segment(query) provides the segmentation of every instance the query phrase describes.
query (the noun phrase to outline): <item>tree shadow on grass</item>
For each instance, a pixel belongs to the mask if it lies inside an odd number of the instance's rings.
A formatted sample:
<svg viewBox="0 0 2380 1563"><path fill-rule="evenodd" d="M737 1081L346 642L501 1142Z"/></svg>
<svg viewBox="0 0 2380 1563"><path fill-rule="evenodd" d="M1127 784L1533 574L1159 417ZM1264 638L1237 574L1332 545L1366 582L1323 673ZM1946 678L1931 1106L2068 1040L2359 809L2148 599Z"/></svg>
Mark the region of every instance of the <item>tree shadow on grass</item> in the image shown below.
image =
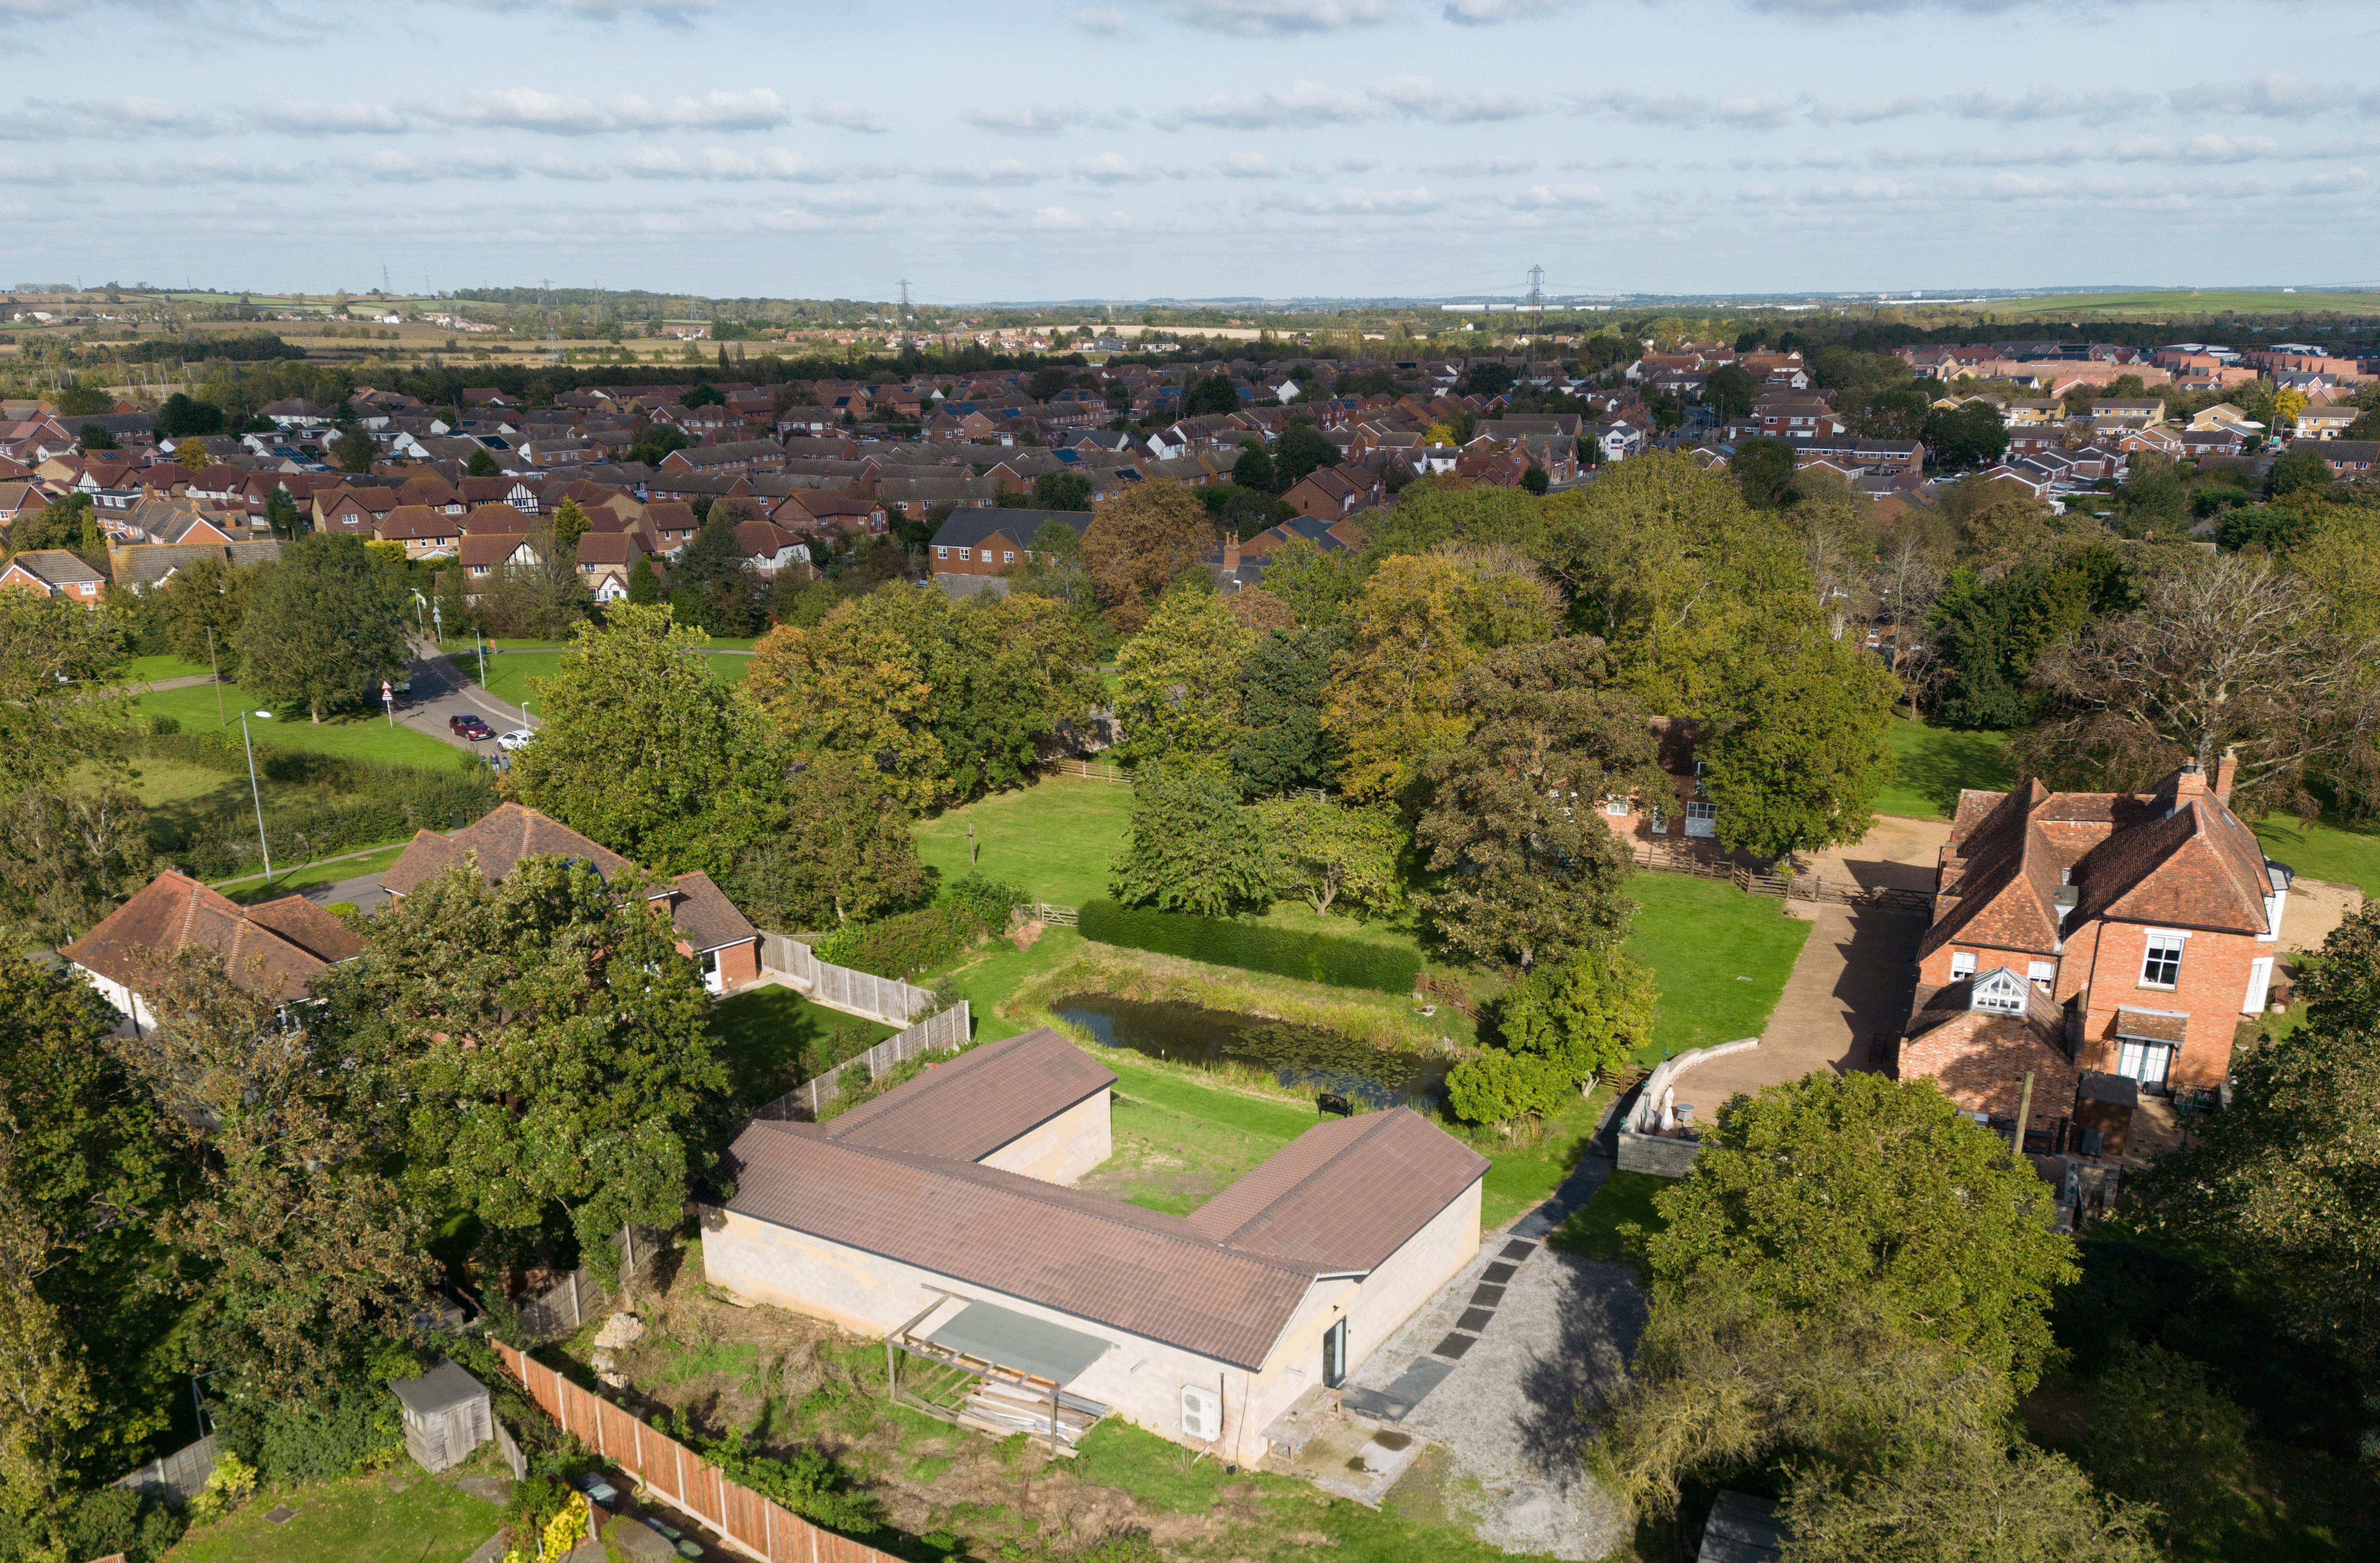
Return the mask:
<svg viewBox="0 0 2380 1563"><path fill-rule="evenodd" d="M1898 784L1926 798L1946 818L1955 813L1961 789L2004 790L2014 783L1999 733L1927 729L1921 745L1899 755Z"/></svg>

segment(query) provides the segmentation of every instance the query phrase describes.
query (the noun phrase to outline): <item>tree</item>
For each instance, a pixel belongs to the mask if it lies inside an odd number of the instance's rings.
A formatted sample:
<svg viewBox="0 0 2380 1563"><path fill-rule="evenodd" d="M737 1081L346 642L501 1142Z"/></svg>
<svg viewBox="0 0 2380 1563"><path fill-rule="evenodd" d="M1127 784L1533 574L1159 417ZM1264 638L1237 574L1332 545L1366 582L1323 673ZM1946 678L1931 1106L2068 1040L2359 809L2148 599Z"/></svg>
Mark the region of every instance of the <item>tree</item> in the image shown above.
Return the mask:
<svg viewBox="0 0 2380 1563"><path fill-rule="evenodd" d="M708 382L699 382L678 394L677 400L680 406L690 410L706 406L724 406L726 401L725 394Z"/></svg>
<svg viewBox="0 0 2380 1563"><path fill-rule="evenodd" d="M1550 481L1546 472L1542 467L1532 466L1523 472L1520 487L1525 491L1536 496L1543 496L1550 488Z"/></svg>
<svg viewBox="0 0 2380 1563"><path fill-rule="evenodd" d="M277 563L262 567L247 594L247 611L236 638L243 672L243 688L275 703L305 706L317 724L331 707L354 699L407 665L409 655L401 577L353 536L315 533L286 546Z"/></svg>
<svg viewBox="0 0 2380 1563"><path fill-rule="evenodd" d="M662 595L659 580L649 559L640 551L631 564L626 580L627 600L630 603L641 606L650 606L659 602Z"/></svg>
<svg viewBox="0 0 2380 1563"><path fill-rule="evenodd" d="M1815 1073L1729 1103L1703 1141L1694 1175L1656 1196L1666 1227L1648 1241L1648 1266L1656 1297L1673 1297L1725 1276L1738 1278L1755 1298L1788 1315L1809 1315L1853 1302L1873 1308L1885 1328L1973 1355L2021 1396L2032 1389L2051 1345L2046 1312L2053 1289L2078 1277L2071 1240L2050 1228L2045 1214L2050 1192L1998 1136L1966 1120L1929 1077L1903 1083L1863 1072L1840 1077Z"/></svg>
<svg viewBox="0 0 2380 1563"><path fill-rule="evenodd" d="M1275 480L1282 491L1293 487L1312 471L1335 466L1340 460L1339 449L1309 421L1302 418L1293 421L1283 431L1271 456Z"/></svg>
<svg viewBox="0 0 2380 1563"><path fill-rule="evenodd" d="M1232 468L1232 482L1243 488L1265 493L1280 492L1280 486L1276 484L1274 461L1259 441L1252 438L1241 442L1240 453Z"/></svg>
<svg viewBox="0 0 2380 1563"><path fill-rule="evenodd" d="M1481 360L1468 365L1462 379L1460 389L1463 394L1493 398L1509 391L1519 379L1518 372L1510 366L1497 360Z"/></svg>
<svg viewBox="0 0 2380 1563"><path fill-rule="evenodd" d="M695 537L671 563L671 599L680 622L693 624L714 636L742 636L756 628L759 611L754 598L755 577L735 537L741 513L730 503L713 504Z"/></svg>
<svg viewBox="0 0 2380 1563"><path fill-rule="evenodd" d="M532 681L544 713L536 742L516 754L511 775L516 797L650 869L669 875L698 868L720 876L733 867L745 845L781 825L783 816L783 769L747 698L714 682L698 659L708 636L672 622L666 607L614 606L603 625L583 624L552 679Z"/></svg>
<svg viewBox="0 0 2380 1563"><path fill-rule="evenodd" d="M1499 648L1543 642L1552 635L1559 600L1529 563L1509 549L1445 547L1427 555L1387 557L1371 576L1347 619L1348 648L1338 657L1323 725L1345 745L1344 786L1358 800L1378 800L1401 795L1430 764L1460 744L1468 722L1456 705L1456 681L1481 657Z"/></svg>
<svg viewBox="0 0 2380 1563"><path fill-rule="evenodd" d="M1211 593L1176 590L1165 593L1145 627L1118 652L1115 708L1130 754L1136 759L1209 759L1223 756L1245 732L1241 695L1241 669L1257 639Z"/></svg>
<svg viewBox="0 0 2380 1563"><path fill-rule="evenodd" d="M1164 479L1137 483L1123 493L1098 504L1083 539L1084 559L1109 620L1121 634L1133 634L1147 622L1153 603L1178 576L1205 565L1219 545L1203 504L1177 481Z"/></svg>
<svg viewBox="0 0 2380 1563"><path fill-rule="evenodd" d="M1722 422L1750 415L1758 394L1759 383L1749 371L1734 364L1728 364L1710 373L1704 385L1703 399Z"/></svg>
<svg viewBox="0 0 2380 1563"><path fill-rule="evenodd" d="M2214 1383L2202 1364L2155 1346L2127 1345L2093 1387L2094 1412L2082 1447L2082 1464L2101 1485L2131 1501L2153 1507L2157 1515L2151 1527L2170 1548L2190 1539L2220 1532L2235 1494L2248 1488L2255 1477L2246 1444L2248 1418Z"/></svg>
<svg viewBox="0 0 2380 1563"><path fill-rule="evenodd" d="M187 437L213 435L225 432L225 422L224 409L211 402L195 399L184 393L176 392L165 397L159 406L156 420L156 433L162 439L179 441Z"/></svg>
<svg viewBox="0 0 2380 1563"><path fill-rule="evenodd" d="M53 399L56 414L62 418L84 417L111 413L115 405L113 399L101 388L70 383L59 390Z"/></svg>
<svg viewBox="0 0 2380 1563"><path fill-rule="evenodd" d="M339 431L330 442L330 454L342 471L352 473L369 473L380 452L377 443L369 432L358 427Z"/></svg>
<svg viewBox="0 0 2380 1563"><path fill-rule="evenodd" d="M680 954L666 904L648 901L636 884L609 884L589 863L531 855L491 885L474 862L457 865L419 886L375 921L369 949L314 983L354 1073L372 1097L377 1129L402 1156L406 1182L425 1205L468 1212L494 1231L526 1242L557 1223L575 1236L583 1259L601 1274L612 1267L611 1238L623 1225L674 1226L690 1181L710 1165L702 1145L727 1091L698 963Z"/></svg>
<svg viewBox="0 0 2380 1563"><path fill-rule="evenodd" d="M1862 840L1874 824L1873 807L1878 790L1895 772L1888 735L1898 685L1888 670L1858 642L1778 626L1779 633L1751 640L1729 677L1719 701L1726 713L1697 735L1696 754L1703 765L1702 785L1718 807L1717 831L1724 846L1789 862L1793 852Z"/></svg>
<svg viewBox="0 0 2380 1563"><path fill-rule="evenodd" d="M208 470L215 464L212 455L202 440L196 437L183 439L174 449L176 463L195 476Z"/></svg>
<svg viewBox="0 0 2380 1563"><path fill-rule="evenodd" d="M1257 810L1280 870L1276 889L1303 897L1319 917L1342 900L1372 915L1394 911L1402 899L1397 866L1406 838L1392 811L1378 807L1352 806L1306 796L1274 799Z"/></svg>
<svg viewBox="0 0 2380 1563"><path fill-rule="evenodd" d="M1263 588L1289 606L1301 626L1310 629L1333 628L1362 585L1358 556L1347 551L1326 551L1311 539L1295 536L1267 555Z"/></svg>
<svg viewBox="0 0 2380 1563"><path fill-rule="evenodd" d="M86 453L95 451L114 451L119 448L116 437L103 426L96 423L85 423L78 432L77 444Z"/></svg>
<svg viewBox="0 0 2380 1563"><path fill-rule="evenodd" d="M798 830L772 832L750 845L729 873L725 887L738 908L766 927L810 928L878 918L925 899L929 882L916 849L913 818L866 758L821 753L798 766L789 779L789 818L802 822Z"/></svg>
<svg viewBox="0 0 2380 1563"><path fill-rule="evenodd" d="M657 468L669 454L688 447L692 442L682 430L673 425L656 425L647 429L629 448L626 459Z"/></svg>
<svg viewBox="0 0 2380 1563"><path fill-rule="evenodd" d="M1219 373L1192 382L1187 388L1184 396L1182 416L1187 418L1214 414L1232 414L1241 410L1241 401L1237 389L1228 373Z"/></svg>
<svg viewBox="0 0 2380 1563"><path fill-rule="evenodd" d="M1111 890L1119 902L1215 917L1269 902L1277 874L1259 818L1242 806L1227 778L1211 766L1160 761L1142 766L1135 774L1131 819L1124 844L1111 866Z"/></svg>
<svg viewBox="0 0 2380 1563"><path fill-rule="evenodd" d="M575 565L575 551L560 545L550 532L530 536L532 559L508 560L477 596L469 616L490 634L525 637L553 638L566 637L586 616L589 594Z"/></svg>
<svg viewBox="0 0 2380 1563"><path fill-rule="evenodd" d="M477 478L489 478L502 476L502 468L492 454L482 447L472 451L465 465L464 471L466 476Z"/></svg>
<svg viewBox="0 0 2380 1563"><path fill-rule="evenodd" d="M1560 963L1538 965L1513 984L1500 1003L1495 1018L1500 1043L1505 1050L1543 1060L1558 1069L1568 1084L1620 1074L1636 1051L1650 1042L1658 996L1650 973L1615 947L1582 951Z"/></svg>
<svg viewBox="0 0 2380 1563"><path fill-rule="evenodd" d="M1758 510L1777 510L1786 503L1796 469L1795 452L1785 441L1765 437L1755 437L1740 442L1729 464L1729 471L1734 476L1747 504Z"/></svg>
<svg viewBox="0 0 2380 1563"><path fill-rule="evenodd" d="M2369 1375L2380 1374L2380 1211L2369 1193L2380 1181L2380 1149L2370 1130L2380 1119L2380 911L2367 904L2336 927L2301 980L2309 1011L2305 1026L2234 1056L2231 1106L2196 1124L2185 1148L2160 1158L2128 1189L2142 1221L2157 1233L2204 1245L2282 1305L2283 1315L2305 1339L2335 1340Z"/></svg>
<svg viewBox="0 0 2380 1563"><path fill-rule="evenodd" d="M1447 1075L1448 1104L1459 1119L1481 1124L1501 1123L1523 1118L1546 1118L1559 1111L1570 1099L1571 1084L1559 1065L1544 1058L1490 1048L1456 1065Z"/></svg>
<svg viewBox="0 0 2380 1563"><path fill-rule="evenodd" d="M1983 580L1972 570L1960 569L1924 621L1924 634L1947 680L1937 719L1948 726L1998 732L2029 726L2050 708L2051 693L2031 682L2033 667L2045 653L2067 644L2091 622L2132 607L2119 557L2106 548L2089 548L2053 562L2036 560L2014 565L1996 579Z"/></svg>
<svg viewBox="0 0 2380 1563"><path fill-rule="evenodd" d="M232 1384L263 1399L294 1404L334 1378L347 1343L377 1333L404 1336L430 1280L425 1223L381 1168L352 1049L310 1006L289 1005L258 961L229 972L216 951L193 945L157 967L142 985L155 1022L127 1057L156 1103L156 1121L177 1146L195 1187L191 1198L158 1219L159 1234L185 1258L177 1289L193 1305L182 1321L192 1368L224 1372Z"/></svg>
<svg viewBox="0 0 2380 1563"><path fill-rule="evenodd" d="M269 531L276 539L294 540L304 531L305 524L294 498L285 486L276 485L267 493L264 513Z"/></svg>
<svg viewBox="0 0 2380 1563"><path fill-rule="evenodd" d="M2332 473L2328 463L2318 451L2308 449L2292 449L2276 459L2266 477L2266 494L2277 500L2298 496L2318 498L2327 493L2332 485Z"/></svg>
<svg viewBox="0 0 2380 1563"><path fill-rule="evenodd" d="M1063 367L1052 366L1037 370L1027 379L1026 388L1028 398L1034 403L1046 403L1068 387L1072 378L1071 370Z"/></svg>
<svg viewBox="0 0 2380 1563"><path fill-rule="evenodd" d="M1239 676L1240 714L1245 729L1231 745L1230 760L1236 781L1247 796L1270 796L1293 788L1324 788L1336 782L1341 759L1337 741L1323 728L1323 709L1330 691L1332 658L1343 643L1336 628L1277 629L1259 639L1242 662ZM1234 607L1251 594L1244 590L1226 602Z"/></svg>
<svg viewBox="0 0 2380 1563"><path fill-rule="evenodd" d="M1987 403L1977 401L1964 404L1955 409L1936 409L1925 417L1920 435L1941 469L1955 470L1985 466L2002 456L2008 448L2008 432L1998 411Z"/></svg>
<svg viewBox="0 0 2380 1563"><path fill-rule="evenodd" d="M1088 513L1092 508L1092 486L1089 479L1082 473L1071 471L1054 471L1038 475L1032 486L1032 503L1035 508Z"/></svg>
<svg viewBox="0 0 2380 1563"><path fill-rule="evenodd" d="M552 521L552 535L557 547L575 551L579 540L591 527L589 518L575 499L564 498L556 508Z"/></svg>
<svg viewBox="0 0 2380 1563"><path fill-rule="evenodd" d="M1600 800L1661 786L1645 713L1616 687L1616 672L1599 640L1574 637L1500 651L1462 676L1449 707L1468 737L1436 758L1425 774L1430 796L1416 835L1440 887L1421 900L1439 936L1469 958L1527 968L1618 940L1633 908L1622 889L1629 866L1626 846L1600 818Z"/></svg>
<svg viewBox="0 0 2380 1563"><path fill-rule="evenodd" d="M2073 643L2043 655L2034 676L2058 698L2057 714L2011 743L2011 757L2059 786L2082 777L2125 791L2143 786L2192 756L2211 773L2224 750L2235 750L2239 763L2233 806L2254 810L2286 806L2306 816L2320 808L2306 783L2316 773L2369 794L2378 782L2373 738L2380 733L2380 687L2369 675L2380 636L2342 626L2339 610L2310 578L2278 570L2266 559L2229 553L2208 560L2182 557L2144 582L2137 612L2091 626Z"/></svg>
<svg viewBox="0 0 2380 1563"><path fill-rule="evenodd" d="M2070 1460L2024 1443L1973 1436L1945 1444L1915 1446L1877 1470L1838 1480L1828 1472L1808 1472L1795 1481L1783 1514L1795 1538L1791 1557L1812 1563L2058 1563L2082 1557L2100 1563L2153 1563L2166 1554L2152 1542L2144 1513L2100 1496Z"/></svg>

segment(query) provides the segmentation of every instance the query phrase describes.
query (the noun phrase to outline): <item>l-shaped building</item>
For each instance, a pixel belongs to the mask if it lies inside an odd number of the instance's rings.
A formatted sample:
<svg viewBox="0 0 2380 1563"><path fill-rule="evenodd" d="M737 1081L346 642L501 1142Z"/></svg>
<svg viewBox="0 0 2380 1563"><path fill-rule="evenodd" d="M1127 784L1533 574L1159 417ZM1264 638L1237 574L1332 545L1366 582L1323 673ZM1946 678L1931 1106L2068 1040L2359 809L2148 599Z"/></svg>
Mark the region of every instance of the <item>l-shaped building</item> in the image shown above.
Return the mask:
<svg viewBox="0 0 2380 1563"><path fill-rule="evenodd" d="M1070 1186L1110 1155L1109 1093L1116 1075L1064 1036L1046 1029L978 1047L823 1124L755 1121L736 1139L728 1157L736 1194L703 1218L706 1278L742 1298L812 1315L934 1358L985 1367L1070 1408L1114 1413L1233 1463L1253 1463L1268 1452L1267 1428L1307 1389L1337 1386L1478 1252L1484 1157L1406 1109L1323 1121L1185 1218L1160 1213Z"/></svg>

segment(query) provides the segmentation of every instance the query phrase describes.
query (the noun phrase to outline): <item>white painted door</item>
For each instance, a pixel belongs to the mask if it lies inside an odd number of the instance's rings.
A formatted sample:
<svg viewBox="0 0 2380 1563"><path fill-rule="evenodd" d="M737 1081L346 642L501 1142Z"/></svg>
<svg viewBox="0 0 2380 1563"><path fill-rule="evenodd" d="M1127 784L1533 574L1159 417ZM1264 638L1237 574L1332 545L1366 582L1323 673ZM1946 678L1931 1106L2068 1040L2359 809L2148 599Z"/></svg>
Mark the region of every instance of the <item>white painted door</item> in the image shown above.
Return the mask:
<svg viewBox="0 0 2380 1563"><path fill-rule="evenodd" d="M1716 837L1716 805L1706 801L1693 800L1685 805L1685 830L1687 836L1707 838Z"/></svg>
<svg viewBox="0 0 2380 1563"><path fill-rule="evenodd" d="M2263 957L2252 960L2250 976L2240 1012L2251 1015L2262 1013L2267 1000L2274 963L2272 957Z"/></svg>
<svg viewBox="0 0 2380 1563"><path fill-rule="evenodd" d="M2126 1040L2121 1045L2119 1073L2139 1082L2145 1090L2162 1087L2167 1078L2173 1048L2167 1045Z"/></svg>

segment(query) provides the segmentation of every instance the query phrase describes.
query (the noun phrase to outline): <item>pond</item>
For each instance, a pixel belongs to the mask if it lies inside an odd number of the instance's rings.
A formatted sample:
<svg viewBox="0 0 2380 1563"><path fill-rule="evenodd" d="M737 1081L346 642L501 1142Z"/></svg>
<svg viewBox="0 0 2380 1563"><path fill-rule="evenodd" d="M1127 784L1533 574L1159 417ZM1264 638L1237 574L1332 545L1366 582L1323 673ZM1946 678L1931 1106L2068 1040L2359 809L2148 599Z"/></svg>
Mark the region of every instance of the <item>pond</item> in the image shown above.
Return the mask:
<svg viewBox="0 0 2380 1563"><path fill-rule="evenodd" d="M1284 1086L1338 1093L1375 1109L1404 1105L1429 1111L1443 1098L1448 1059L1385 1050L1338 1032L1177 1001L1139 1001L1101 995L1075 995L1058 1000L1053 1012L1108 1047L1128 1048L1153 1058L1212 1068L1230 1063L1262 1069Z"/></svg>

